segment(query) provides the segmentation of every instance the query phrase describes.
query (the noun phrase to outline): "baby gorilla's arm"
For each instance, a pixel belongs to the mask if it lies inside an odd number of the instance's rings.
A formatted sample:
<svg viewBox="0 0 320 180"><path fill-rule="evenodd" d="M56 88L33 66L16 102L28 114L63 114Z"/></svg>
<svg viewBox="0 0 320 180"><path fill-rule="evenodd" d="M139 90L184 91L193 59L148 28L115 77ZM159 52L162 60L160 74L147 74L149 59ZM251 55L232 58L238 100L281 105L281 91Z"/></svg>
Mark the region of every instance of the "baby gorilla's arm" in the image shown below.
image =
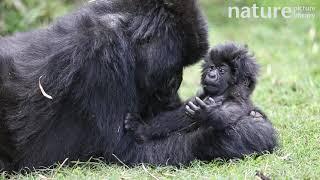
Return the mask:
<svg viewBox="0 0 320 180"><path fill-rule="evenodd" d="M187 106L186 107L186 111L189 116L203 125L209 126L215 129L216 130L222 130L236 122L241 116L245 114L244 110L245 111L240 104L232 102L223 102L215 101L214 99L210 98L204 101L199 98L196 98L195 102L189 102Z"/></svg>
<svg viewBox="0 0 320 180"><path fill-rule="evenodd" d="M186 132L191 130L197 127L197 123L187 116L185 112L184 105L179 108L175 110L161 113L155 117L147 121L147 124L143 124L140 116L136 114L129 113L125 121L125 129L133 133L135 138L138 143L142 143L153 139L166 138L172 133Z"/></svg>

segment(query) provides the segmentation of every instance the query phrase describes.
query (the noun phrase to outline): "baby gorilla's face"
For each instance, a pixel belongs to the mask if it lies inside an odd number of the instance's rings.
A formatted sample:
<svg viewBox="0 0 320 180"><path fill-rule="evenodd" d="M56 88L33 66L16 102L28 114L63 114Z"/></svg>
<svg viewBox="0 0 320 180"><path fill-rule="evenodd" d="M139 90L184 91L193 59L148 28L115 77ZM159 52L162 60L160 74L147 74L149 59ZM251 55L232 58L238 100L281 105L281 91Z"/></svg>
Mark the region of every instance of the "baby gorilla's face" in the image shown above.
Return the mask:
<svg viewBox="0 0 320 180"><path fill-rule="evenodd" d="M203 87L206 93L210 94L211 95L219 95L223 94L228 87L230 82L231 82L231 78L232 76L230 67L227 64L223 63L221 64L212 64L208 66L207 65L204 71L203 70L202 83Z"/></svg>

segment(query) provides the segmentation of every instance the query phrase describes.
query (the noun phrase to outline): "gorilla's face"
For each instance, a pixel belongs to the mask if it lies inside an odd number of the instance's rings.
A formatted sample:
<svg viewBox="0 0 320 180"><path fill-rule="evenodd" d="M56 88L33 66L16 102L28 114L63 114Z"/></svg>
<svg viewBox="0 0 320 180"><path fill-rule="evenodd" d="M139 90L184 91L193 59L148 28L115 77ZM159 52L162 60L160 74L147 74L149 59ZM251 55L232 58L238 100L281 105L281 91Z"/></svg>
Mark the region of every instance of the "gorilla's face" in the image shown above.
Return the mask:
<svg viewBox="0 0 320 180"><path fill-rule="evenodd" d="M230 84L232 76L231 72L231 68L226 64L224 63L222 64L212 64L206 67L206 68L203 72L202 80L202 84L204 89L208 94L215 95L219 95L223 93L229 86L229 82Z"/></svg>

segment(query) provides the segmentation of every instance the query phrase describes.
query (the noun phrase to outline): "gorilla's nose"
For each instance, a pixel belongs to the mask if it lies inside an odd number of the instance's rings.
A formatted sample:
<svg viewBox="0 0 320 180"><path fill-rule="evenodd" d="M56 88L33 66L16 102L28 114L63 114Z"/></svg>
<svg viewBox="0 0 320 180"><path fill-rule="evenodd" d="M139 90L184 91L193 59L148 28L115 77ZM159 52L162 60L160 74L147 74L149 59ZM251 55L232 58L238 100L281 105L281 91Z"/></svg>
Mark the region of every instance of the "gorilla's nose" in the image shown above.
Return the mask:
<svg viewBox="0 0 320 180"><path fill-rule="evenodd" d="M209 72L207 76L208 76L209 79L211 79L211 81L216 81L218 78L218 74L217 70L213 70Z"/></svg>

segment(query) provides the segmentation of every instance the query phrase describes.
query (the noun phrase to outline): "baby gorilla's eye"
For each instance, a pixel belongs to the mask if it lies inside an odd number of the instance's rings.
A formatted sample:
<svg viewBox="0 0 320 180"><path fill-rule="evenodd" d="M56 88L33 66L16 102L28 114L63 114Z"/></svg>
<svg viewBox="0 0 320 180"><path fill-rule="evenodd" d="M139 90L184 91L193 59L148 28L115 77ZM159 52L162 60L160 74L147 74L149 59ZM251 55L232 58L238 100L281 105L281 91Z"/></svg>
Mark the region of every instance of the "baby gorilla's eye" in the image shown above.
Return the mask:
<svg viewBox="0 0 320 180"><path fill-rule="evenodd" d="M215 69L215 67L216 66L212 65L210 67L211 70Z"/></svg>
<svg viewBox="0 0 320 180"><path fill-rule="evenodd" d="M220 74L221 73L225 73L225 69L221 67L219 69Z"/></svg>

